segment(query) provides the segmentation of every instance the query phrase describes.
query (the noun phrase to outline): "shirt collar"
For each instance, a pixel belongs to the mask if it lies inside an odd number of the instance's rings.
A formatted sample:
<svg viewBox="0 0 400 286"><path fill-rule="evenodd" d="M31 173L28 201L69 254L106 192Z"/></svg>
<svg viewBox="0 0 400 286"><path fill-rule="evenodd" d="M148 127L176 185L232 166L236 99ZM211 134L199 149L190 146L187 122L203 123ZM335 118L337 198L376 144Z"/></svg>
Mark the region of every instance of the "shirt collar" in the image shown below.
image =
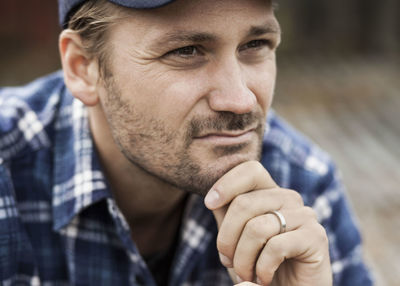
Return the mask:
<svg viewBox="0 0 400 286"><path fill-rule="evenodd" d="M55 121L54 155L53 194L53 227L56 231L69 223L73 218L85 208L105 198L112 197L110 192L97 155L89 129L88 113L86 108L83 103L73 97L66 89L62 96L59 111Z"/></svg>

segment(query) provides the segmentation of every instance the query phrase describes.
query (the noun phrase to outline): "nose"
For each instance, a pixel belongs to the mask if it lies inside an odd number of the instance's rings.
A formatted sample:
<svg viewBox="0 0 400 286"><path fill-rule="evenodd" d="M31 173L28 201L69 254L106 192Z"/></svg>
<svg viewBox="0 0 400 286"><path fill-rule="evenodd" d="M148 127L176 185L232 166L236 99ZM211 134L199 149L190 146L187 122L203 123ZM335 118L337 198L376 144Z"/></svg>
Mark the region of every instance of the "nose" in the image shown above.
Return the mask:
<svg viewBox="0 0 400 286"><path fill-rule="evenodd" d="M209 74L210 78L211 90L208 95L208 103L211 109L215 111L226 111L241 114L248 113L252 111L257 103L256 95L249 89L244 69L238 61L234 58L215 64Z"/></svg>

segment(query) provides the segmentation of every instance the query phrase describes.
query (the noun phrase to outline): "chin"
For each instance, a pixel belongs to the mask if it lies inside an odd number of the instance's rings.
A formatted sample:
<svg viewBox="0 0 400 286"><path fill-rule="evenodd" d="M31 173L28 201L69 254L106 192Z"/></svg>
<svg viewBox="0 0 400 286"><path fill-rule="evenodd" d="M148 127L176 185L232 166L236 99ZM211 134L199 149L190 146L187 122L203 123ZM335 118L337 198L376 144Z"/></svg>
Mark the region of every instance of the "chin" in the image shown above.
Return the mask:
<svg viewBox="0 0 400 286"><path fill-rule="evenodd" d="M162 169L152 173L163 180L178 188L187 192L205 196L212 186L225 174L233 168L244 162L254 160L259 160L261 153L261 144L252 143L252 144L235 145L220 147L222 146L214 146L210 148L203 148L193 149L188 153L180 158L179 163L174 165L165 165Z"/></svg>
<svg viewBox="0 0 400 286"><path fill-rule="evenodd" d="M222 148L217 147L213 148L213 153L217 156L207 165L214 166L218 169L225 169L224 173L228 172L229 170L242 163L247 161L260 160L261 154L261 149L258 145L252 144L251 145L245 144L238 144L240 145L226 146Z"/></svg>
<svg viewBox="0 0 400 286"><path fill-rule="evenodd" d="M259 160L258 156L254 155L244 154L236 154L238 155L222 157L218 160L215 163L214 168L215 170L219 170L220 175L219 177L223 176L226 173L233 168L240 164L248 161ZM214 164L210 164L211 166Z"/></svg>
<svg viewBox="0 0 400 286"><path fill-rule="evenodd" d="M238 165L245 162L255 160L259 160L259 156L256 154L239 154L224 156L210 162L203 162L198 166L200 166L199 171L194 180L191 188L187 189L190 192L199 194L205 196L214 184L225 174Z"/></svg>

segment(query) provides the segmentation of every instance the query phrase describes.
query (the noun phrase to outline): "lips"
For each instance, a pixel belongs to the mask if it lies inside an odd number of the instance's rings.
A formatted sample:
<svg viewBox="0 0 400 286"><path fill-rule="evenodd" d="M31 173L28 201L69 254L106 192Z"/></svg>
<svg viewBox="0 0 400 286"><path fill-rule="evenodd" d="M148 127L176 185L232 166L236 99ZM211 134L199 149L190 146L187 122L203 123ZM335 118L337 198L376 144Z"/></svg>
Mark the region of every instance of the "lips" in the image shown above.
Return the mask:
<svg viewBox="0 0 400 286"><path fill-rule="evenodd" d="M242 130L235 132L230 131L222 132L218 132L208 133L204 135L196 137L194 138L196 139L200 139L208 137L216 136L221 137L238 137L243 135L249 132L254 131L254 129L251 129L247 130L244 131Z"/></svg>
<svg viewBox="0 0 400 286"><path fill-rule="evenodd" d="M225 145L240 144L245 143L251 140L255 134L255 128L251 128L253 129L244 130L230 131L224 131L210 132L200 136L193 138L196 140L201 142L205 142L216 145Z"/></svg>
<svg viewBox="0 0 400 286"><path fill-rule="evenodd" d="M255 131L257 127L257 125L252 124L252 126L250 126L244 130L224 130L222 131L218 130L208 131L198 132L201 133L193 138L197 139L200 139L212 136L231 137L236 137L241 136L249 132Z"/></svg>

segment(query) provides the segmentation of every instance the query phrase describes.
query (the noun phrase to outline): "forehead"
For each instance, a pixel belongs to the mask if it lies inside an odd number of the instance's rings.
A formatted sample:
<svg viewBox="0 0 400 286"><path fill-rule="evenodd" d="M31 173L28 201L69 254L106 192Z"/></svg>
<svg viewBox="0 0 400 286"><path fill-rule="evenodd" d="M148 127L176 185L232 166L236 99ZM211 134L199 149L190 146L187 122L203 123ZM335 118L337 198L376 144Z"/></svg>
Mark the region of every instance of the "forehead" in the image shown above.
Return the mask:
<svg viewBox="0 0 400 286"><path fill-rule="evenodd" d="M248 31L250 27L263 26L269 27L271 31L275 31L279 34L279 27L273 13L272 5L270 0L177 0L171 4L157 9L141 10L127 10L127 15L122 22L124 31L132 36L135 35L138 40L153 39L169 33L173 33L194 30L216 35L227 35L233 31L238 32L242 30Z"/></svg>

